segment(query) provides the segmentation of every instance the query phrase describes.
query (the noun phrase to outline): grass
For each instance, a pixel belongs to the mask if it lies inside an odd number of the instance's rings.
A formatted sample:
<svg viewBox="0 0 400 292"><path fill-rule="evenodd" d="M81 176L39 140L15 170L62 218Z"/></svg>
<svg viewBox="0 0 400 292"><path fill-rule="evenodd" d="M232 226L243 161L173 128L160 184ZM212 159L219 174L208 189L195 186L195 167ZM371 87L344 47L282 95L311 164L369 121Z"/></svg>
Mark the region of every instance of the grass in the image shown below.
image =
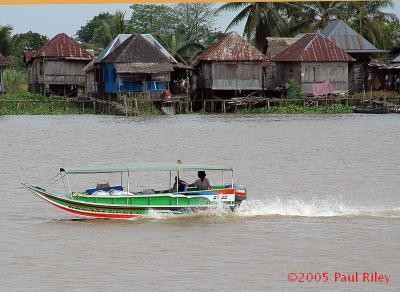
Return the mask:
<svg viewBox="0 0 400 292"><path fill-rule="evenodd" d="M25 92L20 93L0 95L0 115L13 115L17 114L24 115L47 115L70 114L80 114L82 110L80 106L73 102L65 103L64 98L59 96L54 96L48 97L37 94ZM91 113L93 109L85 107L85 113ZM18 106L17 101L20 101Z"/></svg>
<svg viewBox="0 0 400 292"><path fill-rule="evenodd" d="M293 105L278 107L247 109L239 109L234 113L245 114L330 114L353 113L353 107L347 106L340 104L332 104L334 105L322 106L316 106L308 107Z"/></svg>

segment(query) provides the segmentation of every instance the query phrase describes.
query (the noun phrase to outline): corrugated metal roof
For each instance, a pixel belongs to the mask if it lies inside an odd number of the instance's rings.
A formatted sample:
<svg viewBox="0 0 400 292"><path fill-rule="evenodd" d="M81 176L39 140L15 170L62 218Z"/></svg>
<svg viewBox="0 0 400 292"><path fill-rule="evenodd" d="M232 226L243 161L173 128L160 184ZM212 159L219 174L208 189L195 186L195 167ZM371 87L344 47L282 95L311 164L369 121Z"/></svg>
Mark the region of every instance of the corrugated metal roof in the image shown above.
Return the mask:
<svg viewBox="0 0 400 292"><path fill-rule="evenodd" d="M266 55L269 59L277 55L286 49L300 39L299 37L292 38L272 37L267 37L267 50Z"/></svg>
<svg viewBox="0 0 400 292"><path fill-rule="evenodd" d="M262 62L267 60L267 57L254 47L237 33L235 32L230 32L223 37L216 43L211 46L201 53L196 59L193 65L196 66L199 62L204 61L258 61Z"/></svg>
<svg viewBox="0 0 400 292"><path fill-rule="evenodd" d="M24 63L29 63L34 55L36 51L34 50L25 50L23 51L24 57Z"/></svg>
<svg viewBox="0 0 400 292"><path fill-rule="evenodd" d="M400 63L400 55L399 55L390 62L394 63Z"/></svg>
<svg viewBox="0 0 400 292"><path fill-rule="evenodd" d="M95 63L99 63L113 51L121 44L133 34L119 34L118 36L114 38L114 39L99 55L95 60Z"/></svg>
<svg viewBox="0 0 400 292"><path fill-rule="evenodd" d="M71 38L64 33L58 34L49 41L41 48L35 52L31 58L32 59L40 57L46 57L67 58L79 60L92 60L93 56L76 41Z"/></svg>
<svg viewBox="0 0 400 292"><path fill-rule="evenodd" d="M180 62L175 58L155 39L153 35L149 34L141 34L142 38L143 37L150 43L159 50L162 54L168 58L174 67L178 68L191 69L191 67L187 65L183 62ZM119 34L100 54L97 58L96 57L95 63L99 63L111 53L120 45L131 36L133 35L131 34Z"/></svg>
<svg viewBox="0 0 400 292"><path fill-rule="evenodd" d="M291 46L282 52L278 55L271 59L271 61L278 62L351 62L355 60L343 50L337 46L332 42L328 39L321 35L317 33L315 34L308 34L306 35Z"/></svg>
<svg viewBox="0 0 400 292"><path fill-rule="evenodd" d="M169 67L171 67L170 60L158 49L149 42L142 36L139 34L133 34L101 61L107 63L147 63L168 64ZM159 72L165 72L164 70Z"/></svg>
<svg viewBox="0 0 400 292"><path fill-rule="evenodd" d="M5 65L10 64L9 60L0 53L0 65Z"/></svg>
<svg viewBox="0 0 400 292"><path fill-rule="evenodd" d="M320 34L324 36L334 42L337 46L341 48L347 52L354 53L376 53L383 52L382 50L378 50L375 46L362 36L353 29L347 24L341 20L334 20L327 25L324 29L320 31Z"/></svg>

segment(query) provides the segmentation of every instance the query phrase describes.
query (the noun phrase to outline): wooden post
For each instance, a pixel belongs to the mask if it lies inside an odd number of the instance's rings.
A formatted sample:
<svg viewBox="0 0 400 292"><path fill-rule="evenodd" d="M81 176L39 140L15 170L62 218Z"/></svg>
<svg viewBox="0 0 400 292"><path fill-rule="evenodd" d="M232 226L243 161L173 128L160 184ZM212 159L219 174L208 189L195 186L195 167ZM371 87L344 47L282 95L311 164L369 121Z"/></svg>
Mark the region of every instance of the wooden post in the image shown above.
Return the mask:
<svg viewBox="0 0 400 292"><path fill-rule="evenodd" d="M16 108L16 114L18 114L19 106L19 101L17 101Z"/></svg>
<svg viewBox="0 0 400 292"><path fill-rule="evenodd" d="M136 98L134 98L135 112L137 116L138 113L138 102Z"/></svg>
<svg viewBox="0 0 400 292"><path fill-rule="evenodd" d="M96 101L93 101L93 113L96 114Z"/></svg>
<svg viewBox="0 0 400 292"><path fill-rule="evenodd" d="M225 99L222 103L222 109L223 113L226 113L226 103Z"/></svg>
<svg viewBox="0 0 400 292"><path fill-rule="evenodd" d="M82 114L86 113L85 112L85 108L84 105L85 107L84 103L85 103L83 99L82 104Z"/></svg>
<svg viewBox="0 0 400 292"><path fill-rule="evenodd" d="M64 98L64 113L68 112L67 111L67 102Z"/></svg>
<svg viewBox="0 0 400 292"><path fill-rule="evenodd" d="M52 100L51 105L51 112L54 113L54 103Z"/></svg>
<svg viewBox="0 0 400 292"><path fill-rule="evenodd" d="M203 109L202 107L203 111L206 111L206 100L203 100Z"/></svg>

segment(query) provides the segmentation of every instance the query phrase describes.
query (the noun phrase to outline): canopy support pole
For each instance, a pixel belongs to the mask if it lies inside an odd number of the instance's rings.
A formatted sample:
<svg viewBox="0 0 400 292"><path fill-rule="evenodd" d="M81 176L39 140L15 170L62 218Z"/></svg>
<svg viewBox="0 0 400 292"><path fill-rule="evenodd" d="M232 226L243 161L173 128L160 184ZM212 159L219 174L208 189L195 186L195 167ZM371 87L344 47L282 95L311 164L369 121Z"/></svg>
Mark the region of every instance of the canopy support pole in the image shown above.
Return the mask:
<svg viewBox="0 0 400 292"><path fill-rule="evenodd" d="M232 186L231 186L233 189L234 185L234 180L233 169L231 172L231 180Z"/></svg>
<svg viewBox="0 0 400 292"><path fill-rule="evenodd" d="M177 175L176 186L176 192L178 192L179 188L178 190L179 184L179 171L177 171Z"/></svg>
<svg viewBox="0 0 400 292"><path fill-rule="evenodd" d="M224 186L224 172L222 169L222 186Z"/></svg>
<svg viewBox="0 0 400 292"><path fill-rule="evenodd" d="M128 170L127 181L127 190L128 194L130 192L130 188L129 181L130 173Z"/></svg>
<svg viewBox="0 0 400 292"><path fill-rule="evenodd" d="M123 174L121 171L120 175L121 185L122 187L123 181Z"/></svg>
<svg viewBox="0 0 400 292"><path fill-rule="evenodd" d="M72 194L72 192L69 181L68 176L69 175L65 175L66 178L69 191L70 194Z"/></svg>
<svg viewBox="0 0 400 292"><path fill-rule="evenodd" d="M169 171L170 176L169 181L169 191L172 187L172 171Z"/></svg>

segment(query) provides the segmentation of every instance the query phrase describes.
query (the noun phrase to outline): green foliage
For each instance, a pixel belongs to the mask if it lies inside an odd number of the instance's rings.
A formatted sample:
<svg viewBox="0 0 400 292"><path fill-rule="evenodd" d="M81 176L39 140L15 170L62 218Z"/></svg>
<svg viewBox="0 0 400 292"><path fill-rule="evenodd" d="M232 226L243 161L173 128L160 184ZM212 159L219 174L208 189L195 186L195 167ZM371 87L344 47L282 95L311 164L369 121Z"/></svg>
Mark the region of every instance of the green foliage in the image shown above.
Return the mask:
<svg viewBox="0 0 400 292"><path fill-rule="evenodd" d="M132 15L128 22L131 30L137 33L150 33L158 37L164 38L165 36L169 36L174 34L176 25L176 21L173 9L168 5L163 4L159 5L151 4L134 4L129 7L132 11Z"/></svg>
<svg viewBox="0 0 400 292"><path fill-rule="evenodd" d="M25 49L32 50L36 50L42 47L48 40L48 37L35 32L29 31L26 33L22 33L13 35L11 41L12 54L11 61L15 66L22 67L24 66L23 59L23 52Z"/></svg>
<svg viewBox="0 0 400 292"><path fill-rule="evenodd" d="M313 2L286 3L278 2L273 3L255 2L238 2L224 4L216 11L238 11L238 13L229 24L227 30L245 21L244 33L248 39L256 44L256 47L263 51L265 50L265 37L287 37L294 36L300 33L316 32L318 29L322 29L331 21L335 19L340 19L346 22L362 35L377 46L382 47L393 37L391 28L388 26L389 34L383 34L384 26L395 20L394 14L383 12L393 6L393 0L384 0L380 1L335 1Z"/></svg>
<svg viewBox="0 0 400 292"><path fill-rule="evenodd" d="M4 83L6 91L7 92L12 94L17 93L26 90L26 84L27 72L24 70L13 68L7 68L3 71Z"/></svg>
<svg viewBox="0 0 400 292"><path fill-rule="evenodd" d="M107 22L107 23L112 21L113 15L109 13L100 13L100 14L94 17L78 30L76 34L78 42L79 41L85 43L93 43L93 39L95 35L95 30L99 27L101 26L103 21Z"/></svg>
<svg viewBox="0 0 400 292"><path fill-rule="evenodd" d="M37 94L26 92L15 94L5 94L0 96L0 115L12 115L16 114L39 115L68 114L80 114L82 110L80 106L73 102L69 102L65 101L63 97L59 96L54 96L48 97ZM85 113L92 113L93 110L90 108L85 108Z"/></svg>
<svg viewBox="0 0 400 292"><path fill-rule="evenodd" d="M245 109L238 109L235 113L246 114L333 114L352 113L354 108L340 104L334 104L327 106L320 106L306 107L294 105L283 106L281 107L279 106L267 108Z"/></svg>
<svg viewBox="0 0 400 292"><path fill-rule="evenodd" d="M302 92L302 88L300 84L296 81L292 79L289 79L287 85L287 98L290 99L300 99L304 98L304 96Z"/></svg>
<svg viewBox="0 0 400 292"><path fill-rule="evenodd" d="M0 24L0 53L4 55L4 56L8 56L11 52L11 41L12 27L8 25L2 26Z"/></svg>

